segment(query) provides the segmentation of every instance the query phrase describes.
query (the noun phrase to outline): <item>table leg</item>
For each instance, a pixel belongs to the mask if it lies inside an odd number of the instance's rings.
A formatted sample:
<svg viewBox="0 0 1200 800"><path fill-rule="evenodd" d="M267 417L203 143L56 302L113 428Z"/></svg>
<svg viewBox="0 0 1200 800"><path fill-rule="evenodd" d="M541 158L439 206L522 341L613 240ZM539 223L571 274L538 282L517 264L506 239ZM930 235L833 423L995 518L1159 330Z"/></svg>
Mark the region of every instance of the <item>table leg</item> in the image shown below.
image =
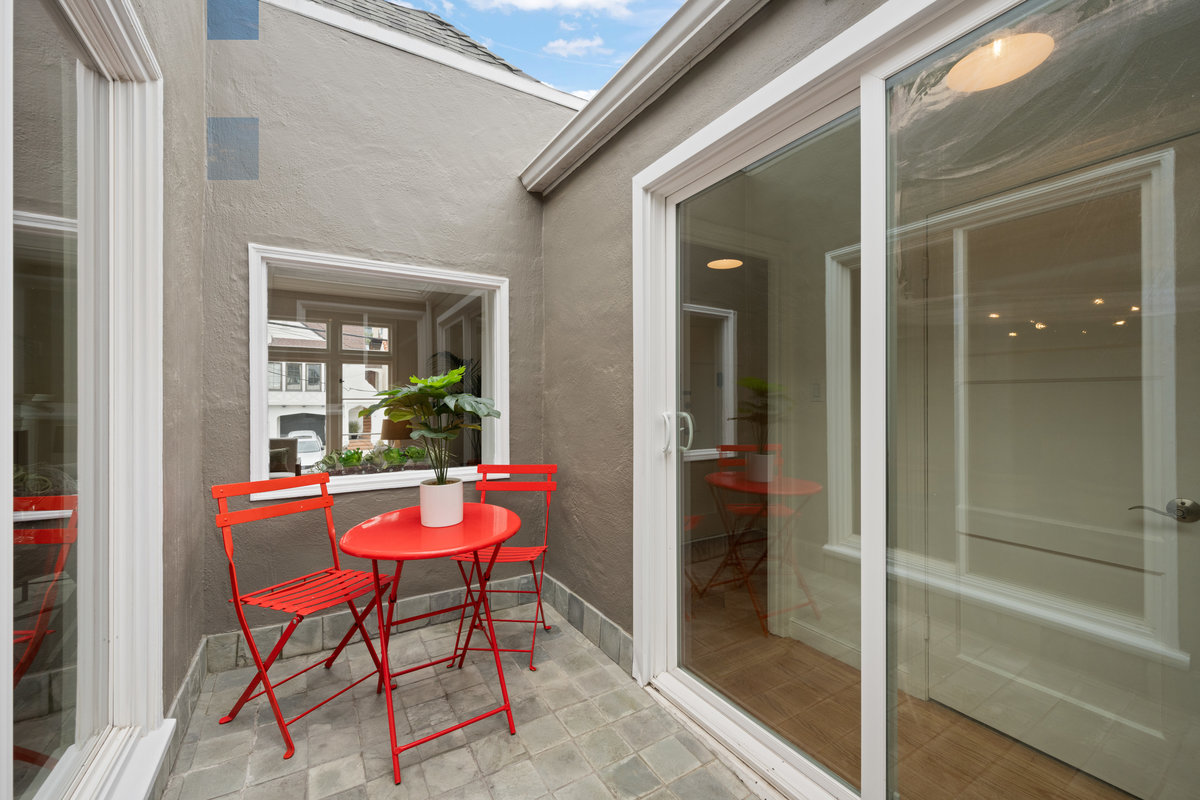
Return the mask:
<svg viewBox="0 0 1200 800"><path fill-rule="evenodd" d="M380 640L381 682L386 682L385 700L387 713L390 747L395 783L401 783L395 723L395 715L391 685L388 646L393 603L389 603L389 608L385 618L383 607L383 594L380 579L378 561L372 559L372 571L377 600L377 615ZM397 562L397 568L393 586L398 582L402 562Z"/></svg>
<svg viewBox="0 0 1200 800"><path fill-rule="evenodd" d="M513 717L502 666L500 652L494 629L493 621L487 596L486 586L500 548L499 543L494 547L486 571L480 565L478 550L473 554L476 573L479 577L479 587L478 592L487 623L487 634L493 653L499 681L502 693L503 709L506 713L510 734L515 734L515 723ZM477 605L475 615L479 614Z"/></svg>

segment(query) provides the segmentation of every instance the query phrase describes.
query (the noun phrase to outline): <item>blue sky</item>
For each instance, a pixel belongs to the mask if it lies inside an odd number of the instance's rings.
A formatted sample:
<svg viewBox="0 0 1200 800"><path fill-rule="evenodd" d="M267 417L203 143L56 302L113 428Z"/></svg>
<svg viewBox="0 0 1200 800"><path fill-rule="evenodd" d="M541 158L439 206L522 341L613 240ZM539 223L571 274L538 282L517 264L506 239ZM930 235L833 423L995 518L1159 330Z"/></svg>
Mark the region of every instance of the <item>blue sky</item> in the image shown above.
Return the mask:
<svg viewBox="0 0 1200 800"><path fill-rule="evenodd" d="M513 65L545 83L588 99L651 37L682 4L682 0L392 0L436 13Z"/></svg>

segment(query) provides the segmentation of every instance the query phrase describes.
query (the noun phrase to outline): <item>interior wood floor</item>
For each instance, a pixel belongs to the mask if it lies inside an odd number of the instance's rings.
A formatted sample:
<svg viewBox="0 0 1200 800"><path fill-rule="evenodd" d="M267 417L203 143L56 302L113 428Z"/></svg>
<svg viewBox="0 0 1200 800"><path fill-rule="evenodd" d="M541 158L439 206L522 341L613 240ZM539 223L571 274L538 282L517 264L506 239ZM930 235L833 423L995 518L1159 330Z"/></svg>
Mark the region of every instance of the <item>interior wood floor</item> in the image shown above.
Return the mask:
<svg viewBox="0 0 1200 800"><path fill-rule="evenodd" d="M701 597L689 590L689 612L683 624L681 647L683 664L687 669L850 785L860 788L860 678L858 669L798 641L774 635L764 636L744 586L738 583L712 588ZM1132 796L940 704L899 693L897 714L898 796L915 800L1054 799L1059 800L1129 800ZM754 578L760 599L767 596L763 569ZM717 562L704 556L707 565L694 565L706 578Z"/></svg>

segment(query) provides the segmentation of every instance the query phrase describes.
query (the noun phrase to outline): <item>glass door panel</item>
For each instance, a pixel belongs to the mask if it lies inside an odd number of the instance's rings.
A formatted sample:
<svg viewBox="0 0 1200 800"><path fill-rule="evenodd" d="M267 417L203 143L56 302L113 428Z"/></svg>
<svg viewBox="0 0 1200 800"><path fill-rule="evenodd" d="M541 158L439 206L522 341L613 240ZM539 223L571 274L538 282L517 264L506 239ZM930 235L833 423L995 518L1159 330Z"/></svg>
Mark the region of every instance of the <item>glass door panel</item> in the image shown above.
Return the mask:
<svg viewBox="0 0 1200 800"><path fill-rule="evenodd" d="M94 524L103 476L89 474L81 453L95 450L97 433L80 422L95 415L80 412L81 377L93 371L78 356L78 342L87 342L92 333L78 330L82 275L96 267L80 257L79 151L87 148L89 132L80 128L83 89L76 82L87 59L58 14L57 3L27 0L14 4L13 90L13 201L13 297L13 382L14 527L13 534L13 752L13 784L10 797L31 798L37 793L69 746L92 731L77 732L77 712L85 699L76 686L88 685L88 676L77 676L81 643L98 639L79 612L98 603L89 555L96 552L99 531ZM81 388L84 396L96 394L94 378Z"/></svg>
<svg viewBox="0 0 1200 800"><path fill-rule="evenodd" d="M1200 386L1190 367L1190 345L1200 340L1196 185L1200 182L1200 116L1194 98L1200 79L1200 8L1189 2L1075 2L1028 3L889 81L894 391L891 398L890 653L893 786L901 797L1193 797L1200 780L1195 755L1200 736L1200 594L1200 528L1177 498L1200 499L1200 431L1192 413Z"/></svg>
<svg viewBox="0 0 1200 800"><path fill-rule="evenodd" d="M854 111L680 204L678 212L680 309L679 408L685 421L680 460L680 666L752 717L762 727L852 787L860 783L859 586L856 459L858 343L859 121Z"/></svg>

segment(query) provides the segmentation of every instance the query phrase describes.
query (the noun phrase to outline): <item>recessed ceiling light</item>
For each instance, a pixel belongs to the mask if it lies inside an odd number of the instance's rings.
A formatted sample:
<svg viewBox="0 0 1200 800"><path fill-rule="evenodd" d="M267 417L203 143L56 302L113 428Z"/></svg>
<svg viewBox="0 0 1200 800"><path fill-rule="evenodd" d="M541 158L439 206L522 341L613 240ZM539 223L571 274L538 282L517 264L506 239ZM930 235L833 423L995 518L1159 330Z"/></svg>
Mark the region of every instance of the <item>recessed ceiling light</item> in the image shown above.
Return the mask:
<svg viewBox="0 0 1200 800"><path fill-rule="evenodd" d="M973 51L956 63L946 76L946 84L951 90L967 93L990 89L1010 82L1028 73L1045 61L1055 47L1054 38L1042 33L1027 33L1000 38Z"/></svg>
<svg viewBox="0 0 1200 800"><path fill-rule="evenodd" d="M1047 326L1045 323L1041 322L1037 322L1034 327L1039 330L1044 330Z"/></svg>
<svg viewBox="0 0 1200 800"><path fill-rule="evenodd" d="M1014 331L1010 331L1008 334L1009 337L1017 337L1018 333Z"/></svg>
<svg viewBox="0 0 1200 800"><path fill-rule="evenodd" d="M743 265L743 261L731 258L724 258L711 261L707 263L707 267L711 269L722 270L734 269Z"/></svg>
<svg viewBox="0 0 1200 800"><path fill-rule="evenodd" d="M1104 300L1103 298L1096 298L1092 301L1094 305L1103 305L1105 301Z"/></svg>
<svg viewBox="0 0 1200 800"><path fill-rule="evenodd" d="M1140 307L1135 305L1136 306L1131 306L1130 310L1133 312L1137 312L1140 311Z"/></svg>
<svg viewBox="0 0 1200 800"><path fill-rule="evenodd" d="M988 314L988 317L992 319L996 319L1000 317L1001 316L997 313L992 313Z"/></svg>
<svg viewBox="0 0 1200 800"><path fill-rule="evenodd" d="M1125 320L1119 320L1113 323L1116 326L1123 326L1127 323L1126 322Z"/></svg>

